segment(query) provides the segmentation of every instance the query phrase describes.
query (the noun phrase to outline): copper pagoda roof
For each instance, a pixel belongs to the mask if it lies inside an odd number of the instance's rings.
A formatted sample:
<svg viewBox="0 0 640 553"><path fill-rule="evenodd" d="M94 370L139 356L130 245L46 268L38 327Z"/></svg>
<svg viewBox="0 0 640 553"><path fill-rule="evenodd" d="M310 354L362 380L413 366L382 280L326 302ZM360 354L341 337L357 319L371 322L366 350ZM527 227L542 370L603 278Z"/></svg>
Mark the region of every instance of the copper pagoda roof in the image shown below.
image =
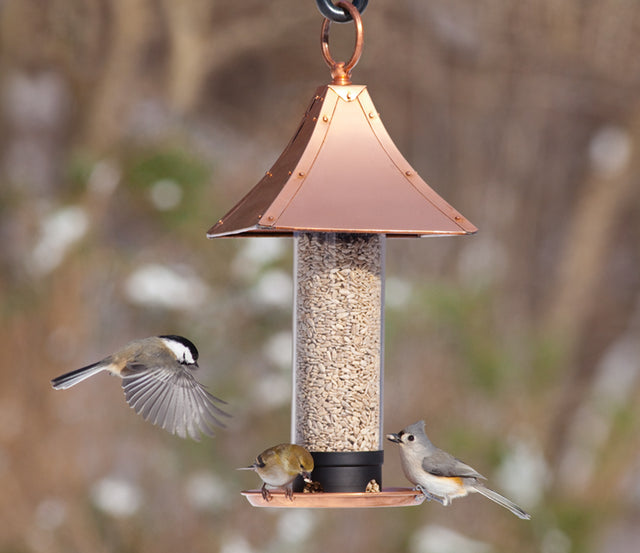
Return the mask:
<svg viewBox="0 0 640 553"><path fill-rule="evenodd" d="M402 236L461 235L476 233L477 228L430 188L404 158L387 133L365 86L330 84L317 89L297 131L283 152L265 176L225 215L206 233L209 238L237 235L290 235L296 232L346 232L379 233Z"/></svg>

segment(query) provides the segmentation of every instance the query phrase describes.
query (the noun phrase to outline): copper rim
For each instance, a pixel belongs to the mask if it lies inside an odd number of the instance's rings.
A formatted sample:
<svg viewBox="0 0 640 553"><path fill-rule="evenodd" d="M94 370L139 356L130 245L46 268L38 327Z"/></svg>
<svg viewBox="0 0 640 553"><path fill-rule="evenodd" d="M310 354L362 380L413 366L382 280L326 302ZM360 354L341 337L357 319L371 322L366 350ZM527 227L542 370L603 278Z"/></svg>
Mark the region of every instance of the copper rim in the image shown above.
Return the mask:
<svg viewBox="0 0 640 553"><path fill-rule="evenodd" d="M288 508L361 508L414 506L422 504L425 500L425 496L421 492L408 488L383 488L380 492L368 493L339 493L294 493L292 499L288 498L282 491L272 491L270 501L265 501L260 490L248 490L240 492L253 507Z"/></svg>
<svg viewBox="0 0 640 553"><path fill-rule="evenodd" d="M345 85L351 83L350 77L351 71L358 62L361 56L363 47L363 31L362 20L359 11L352 3L341 1L336 3L336 5L348 11L353 20L356 30L356 37L353 54L348 62L336 62L331 55L329 48L329 33L331 25L331 20L325 18L322 24L321 33L321 43L322 53L325 60L330 69L333 80L333 84L340 85Z"/></svg>

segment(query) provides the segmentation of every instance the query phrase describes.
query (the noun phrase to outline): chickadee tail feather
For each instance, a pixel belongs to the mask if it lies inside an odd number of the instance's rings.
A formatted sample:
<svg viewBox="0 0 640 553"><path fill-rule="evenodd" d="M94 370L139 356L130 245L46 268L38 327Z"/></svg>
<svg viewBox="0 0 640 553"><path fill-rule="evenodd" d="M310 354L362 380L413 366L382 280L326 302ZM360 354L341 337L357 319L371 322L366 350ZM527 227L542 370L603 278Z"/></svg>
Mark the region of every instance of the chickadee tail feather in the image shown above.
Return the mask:
<svg viewBox="0 0 640 553"><path fill-rule="evenodd" d="M70 372L54 378L51 382L54 389L66 389L106 369L108 365L98 362Z"/></svg>
<svg viewBox="0 0 640 553"><path fill-rule="evenodd" d="M527 520L531 519L531 516L516 504L494 491L483 486L477 486L473 489L487 498L508 509L515 515L521 519Z"/></svg>

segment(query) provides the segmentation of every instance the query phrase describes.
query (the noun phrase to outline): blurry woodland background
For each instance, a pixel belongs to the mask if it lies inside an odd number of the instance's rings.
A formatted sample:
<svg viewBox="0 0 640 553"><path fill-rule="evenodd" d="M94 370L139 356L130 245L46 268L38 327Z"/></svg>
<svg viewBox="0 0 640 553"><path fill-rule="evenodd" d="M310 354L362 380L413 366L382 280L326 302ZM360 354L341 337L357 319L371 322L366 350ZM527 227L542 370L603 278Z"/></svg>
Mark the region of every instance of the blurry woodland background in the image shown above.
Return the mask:
<svg viewBox="0 0 640 553"><path fill-rule="evenodd" d="M265 447L290 438L292 240L205 239L205 231L257 182L289 141L316 87L331 80L319 49L321 17L313 1L275 0L4 0L0 2L0 552L204 552L369 551L418 553L536 551L548 553L632 551L640 541L640 401L640 4L634 0L372 0L364 14L365 48L353 82L366 85L395 144L429 184L481 229L473 238L388 239L385 368L385 433L424 418L432 439L488 476L492 485L533 512L533 521L524 522L477 495L444 508L434 503L403 509L328 511L254 509L238 491L259 486L258 475L236 472ZM201 379L229 403L234 416L229 429L199 443L182 441L145 422L126 406L119 383L103 374L65 393L51 390L51 377L101 358L130 339L161 333L191 336L201 350ZM352 53L353 25L334 25L331 32L332 55L343 60ZM405 486L395 448L385 443L384 486Z"/></svg>

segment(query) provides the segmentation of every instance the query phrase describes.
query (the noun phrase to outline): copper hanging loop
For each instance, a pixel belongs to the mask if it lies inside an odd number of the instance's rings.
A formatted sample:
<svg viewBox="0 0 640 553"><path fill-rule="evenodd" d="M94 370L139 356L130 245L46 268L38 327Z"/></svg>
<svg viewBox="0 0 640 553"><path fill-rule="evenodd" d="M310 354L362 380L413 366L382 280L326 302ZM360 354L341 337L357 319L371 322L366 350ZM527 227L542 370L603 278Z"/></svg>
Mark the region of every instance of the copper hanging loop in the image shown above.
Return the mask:
<svg viewBox="0 0 640 553"><path fill-rule="evenodd" d="M337 62L332 58L329 48L329 32L331 24L331 19L324 18L321 31L321 44L323 57L330 69L334 85L347 85L351 84L351 71L358 62L362 53L363 45L363 29L361 16L357 8L349 2L339 1L336 5L347 11L353 20L356 28L356 39L353 53L348 62Z"/></svg>

